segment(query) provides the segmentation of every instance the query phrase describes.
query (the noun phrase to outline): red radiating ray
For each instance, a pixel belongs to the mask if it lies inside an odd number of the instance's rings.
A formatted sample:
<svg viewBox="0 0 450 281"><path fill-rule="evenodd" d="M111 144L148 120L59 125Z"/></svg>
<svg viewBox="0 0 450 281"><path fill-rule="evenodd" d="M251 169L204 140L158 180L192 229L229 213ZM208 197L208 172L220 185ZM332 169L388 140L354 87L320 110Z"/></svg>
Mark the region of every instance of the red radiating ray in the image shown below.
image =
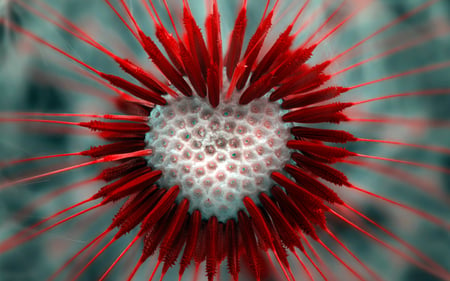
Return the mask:
<svg viewBox="0 0 450 281"><path fill-rule="evenodd" d="M116 241L117 241L117 237L113 237L95 256L80 270L78 272L71 280L73 281L77 280L90 265L111 245Z"/></svg>
<svg viewBox="0 0 450 281"><path fill-rule="evenodd" d="M434 39L449 34L450 28L446 26L446 28L433 33L427 33L416 38L414 40L408 41L406 43L388 50L379 54L356 63L334 73L334 76L341 74L365 64L376 60L382 58L410 49L421 44L427 43Z"/></svg>
<svg viewBox="0 0 450 281"><path fill-rule="evenodd" d="M435 276L443 279L444 281L450 277L450 273L446 272L438 272L431 268L427 265L417 261L417 260L410 257L410 256L394 247L379 239L370 233L350 221L332 209L330 209L330 212L340 219L342 220L357 230L361 232L366 236L374 240L378 243L382 245L392 252L399 256L403 259Z"/></svg>
<svg viewBox="0 0 450 281"><path fill-rule="evenodd" d="M445 61L443 62L442 62L418 68L399 73L393 75L378 79L367 82L361 84L348 87L349 90L351 90L378 83L406 76L429 72L441 69L450 67L450 61ZM332 74L333 77L336 74Z"/></svg>
<svg viewBox="0 0 450 281"><path fill-rule="evenodd" d="M450 149L444 147L427 145L423 145L407 143L403 142L386 140L378 140L372 139L358 138L357 141L366 142L379 143L384 144L397 145L410 147L432 151L444 154L450 154Z"/></svg>
<svg viewBox="0 0 450 281"><path fill-rule="evenodd" d="M72 92L76 92L76 94L84 94L95 97L103 102L107 101L113 104L116 98L116 97L105 91L78 81L68 76L64 76L60 73L43 73L42 69L31 69L33 79L38 83L46 85L57 86Z"/></svg>
<svg viewBox="0 0 450 281"><path fill-rule="evenodd" d="M366 103L370 103L372 102L401 97L421 96L436 95L446 95L450 94L450 89L431 89L427 90L422 90L413 92L401 93L383 96L378 97L366 100L356 102L353 102L353 106L358 105Z"/></svg>
<svg viewBox="0 0 450 281"><path fill-rule="evenodd" d="M444 268L413 246L400 238L391 232L374 221L357 210L353 208L347 204L344 204L345 207L355 213L380 229L388 235L394 239L402 245L424 261L426 262L437 270L443 272L447 271Z"/></svg>
<svg viewBox="0 0 450 281"><path fill-rule="evenodd" d="M369 117L370 118L349 118L345 121L359 122L372 123L381 123L384 125L396 126L401 125L417 129L433 127L450 127L450 121L444 120L429 120L417 118L405 118L393 116L388 116L370 113L364 113L358 112L359 117L361 115Z"/></svg>
<svg viewBox="0 0 450 281"><path fill-rule="evenodd" d="M49 281L52 281L64 270L79 256L83 253L89 248L96 243L100 241L112 230L108 228L103 232L86 245L74 255L65 263L54 273L52 275L49 279Z"/></svg>
<svg viewBox="0 0 450 281"><path fill-rule="evenodd" d="M383 279L376 273L371 269L352 252L348 249L348 247L343 244L338 237L328 229L324 230L340 245L344 248L345 251L349 254L374 278L374 280L382 281L385 279Z"/></svg>
<svg viewBox="0 0 450 281"><path fill-rule="evenodd" d="M440 0L433 0L429 1L426 1L425 3L397 18L391 22L379 29L375 32L362 40L345 51L333 58L332 61L334 61L353 51L355 49L368 41L374 37L384 32L394 26L404 21L418 13L426 9L426 8L439 1Z"/></svg>
<svg viewBox="0 0 450 281"><path fill-rule="evenodd" d="M53 113L31 112L0 112L0 116L29 116L52 117L75 117L92 118L96 118L112 120L130 121L139 122L148 122L148 117L142 116L125 115L103 114L96 114L74 113Z"/></svg>
<svg viewBox="0 0 450 281"><path fill-rule="evenodd" d="M110 155L76 165L71 166L40 174L41 175L32 176L13 181L8 182L0 185L0 190L10 186L31 181L45 177L57 174L87 166L101 163L106 162L111 162L129 158L140 157L152 154L150 149L144 149L146 150L135 151L137 152L126 153L120 154Z"/></svg>
<svg viewBox="0 0 450 281"><path fill-rule="evenodd" d="M320 240L318 240L318 243L324 248L337 260L346 268L358 279L362 281L364 281L364 278L357 272L351 267L346 263L335 253L324 243Z"/></svg>
<svg viewBox="0 0 450 281"><path fill-rule="evenodd" d="M134 29L132 29L130 25L128 23L123 17L117 10L110 2L109 0L104 0L111 9L118 17L128 29L134 36L139 42L140 40L140 38Z"/></svg>
<svg viewBox="0 0 450 281"><path fill-rule="evenodd" d="M332 280L336 280L335 276L334 275L328 266L326 265L317 252L312 246L306 237L301 233L300 232L300 236L304 239L303 240L314 256L320 264L320 268L309 255L305 255L314 267L319 273L324 280L328 280L327 276L332 277ZM326 276L322 271L322 270L326 272Z"/></svg>
<svg viewBox="0 0 450 281"><path fill-rule="evenodd" d="M319 45L323 43L323 41L330 37L331 35L337 31L355 16L362 11L362 9L366 8L373 0L368 0L370 1L365 1L361 4L358 0L358 4L362 6L360 6L348 16L344 19L337 25L333 28L326 34L320 39L316 42L313 44L318 45ZM344 0L343 4L345 2Z"/></svg>
<svg viewBox="0 0 450 281"><path fill-rule="evenodd" d="M382 163L368 162L354 159L350 160L347 159L340 162L355 165L359 167L365 167L371 171L379 173L397 180L403 183L406 183L413 187L414 186L418 188L426 194L432 196L436 199L441 200L446 197L446 194L441 191L439 185L429 179L424 179L412 173L398 168L391 165L387 165ZM450 200L448 199L445 201L450 204Z"/></svg>
<svg viewBox="0 0 450 281"><path fill-rule="evenodd" d="M440 172L450 174L450 169L444 167L423 163L421 163L413 161L402 160L384 157L383 157L361 154L356 153L355 155L360 157L372 159L385 161L403 164L420 167L423 168Z"/></svg>
<svg viewBox="0 0 450 281"><path fill-rule="evenodd" d="M351 188L360 192L379 199L402 208L419 216L444 228L448 230L450 230L450 223L447 222L441 219L430 214L412 207L387 198L356 186L352 186Z"/></svg>

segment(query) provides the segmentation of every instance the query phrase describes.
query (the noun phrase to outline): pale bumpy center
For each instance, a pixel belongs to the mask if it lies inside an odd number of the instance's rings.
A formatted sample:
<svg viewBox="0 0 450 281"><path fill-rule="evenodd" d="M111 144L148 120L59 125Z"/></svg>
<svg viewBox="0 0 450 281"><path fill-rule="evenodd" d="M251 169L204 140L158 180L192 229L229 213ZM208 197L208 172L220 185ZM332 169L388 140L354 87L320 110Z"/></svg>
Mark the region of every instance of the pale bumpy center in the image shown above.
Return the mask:
<svg viewBox="0 0 450 281"><path fill-rule="evenodd" d="M157 182L160 186L168 188L179 184L181 191L178 198L188 198L190 202L190 211L197 209L201 211L202 218L207 219L213 215L223 222L236 217L239 210L245 209L242 199L247 195L257 202L258 195L269 190L273 184L270 175L272 171L280 170L289 159L289 150L285 147L290 133L280 118L280 104L269 102L266 97L256 100L245 106L238 104L236 98L227 103L220 103L217 108L212 108L207 101L199 97L181 97L177 99L169 98L167 106L158 106L151 112L150 119L152 129L147 136L148 145L154 152L148 159L150 167L163 171L163 177Z"/></svg>

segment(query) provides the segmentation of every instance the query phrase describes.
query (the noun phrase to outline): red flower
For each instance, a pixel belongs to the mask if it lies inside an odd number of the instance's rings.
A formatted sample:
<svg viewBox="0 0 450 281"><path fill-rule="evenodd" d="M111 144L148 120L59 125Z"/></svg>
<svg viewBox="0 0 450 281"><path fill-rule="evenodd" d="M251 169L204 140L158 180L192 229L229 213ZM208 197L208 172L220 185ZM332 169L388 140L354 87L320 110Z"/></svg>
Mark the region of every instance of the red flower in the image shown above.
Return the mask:
<svg viewBox="0 0 450 281"><path fill-rule="evenodd" d="M335 167L339 164L355 165L420 186L413 172L396 167L402 164L449 174L449 168L425 163L356 152L359 144L378 143L384 147L394 145L449 154L448 148L397 141L378 133L378 138L359 137L360 123L373 129L372 123L418 128L430 122L371 115L358 110L363 104L403 97L448 94L449 88L415 89L365 100L356 97L371 85L449 68L450 61L426 64L357 83L341 81L341 75L378 59L400 54L447 32L449 28L404 42L393 37L380 39L375 47L389 46L354 63L369 42L427 9L437 1L428 1L385 24L344 49L338 48L330 55L324 55L324 44L331 44L370 5L372 1L345 1L337 5L332 0L316 6L308 1L299 5L294 1L268 1L255 30L248 26L247 0L240 4L227 44L222 44L220 13L217 1L207 2L204 32L200 29L187 1L182 1L182 12L164 2L165 12L155 8L152 2L143 1L136 5L152 19L155 36L151 36L141 19L125 1L104 1L123 23L129 33L147 55L155 68L150 71L145 68L145 62L120 54L123 49L118 43L108 47L87 29L77 25L40 0L31 5L21 0L15 0L22 8L62 30L118 65L124 72L116 75L110 67L98 67L79 58L77 52L64 50L53 42L5 18L0 19L3 25L68 58L73 64L84 68L81 75L107 87L117 95L112 98L101 94L106 102L113 102L121 114L91 114L15 113L3 114L2 122L21 122L31 126L43 123L51 127L61 125L86 130L108 143L78 152L4 161L3 167L14 167L25 162L43 162L49 158L76 157L92 158L72 165L61 166L1 183L0 190L88 166L101 165L104 169L95 177L57 190L31 204L33 208L91 183L103 181L104 185L81 201L37 222L0 243L0 253L6 253L66 222L92 214L94 220L103 220L100 209L119 207L109 227L99 233L49 278L56 279L72 264L76 270L66 278L86 279L86 270L118 241L131 240L105 272L94 276L103 280L128 255L138 249L139 254L134 266L125 268L127 278L131 279L153 255L151 280L160 267L162 280L170 268L177 264L179 278L193 279L185 270L193 263L195 268L194 280L199 279L199 269L202 263L208 280L218 280L222 265L226 263L226 280L283 278L293 280L303 278L344 279L326 265L321 256L331 255L355 279L382 280L383 272L378 272L345 245L333 225L355 230L395 255L443 281L450 278L449 270L424 254L415 247L362 213L351 196L360 195L408 210L408 217L421 217L448 231L449 223L441 218L359 186ZM378 235L380 230L402 247L394 246ZM392 168L366 160L371 159L394 163ZM79 122L60 120L73 117L90 118ZM166 25L162 17L167 15L173 26ZM40 74L55 79L60 74ZM26 208L18 217L30 213ZM329 9L329 16L319 19ZM67 130L63 135L79 131ZM344 122L352 125L339 128ZM62 62L64 68L73 66Z"/></svg>

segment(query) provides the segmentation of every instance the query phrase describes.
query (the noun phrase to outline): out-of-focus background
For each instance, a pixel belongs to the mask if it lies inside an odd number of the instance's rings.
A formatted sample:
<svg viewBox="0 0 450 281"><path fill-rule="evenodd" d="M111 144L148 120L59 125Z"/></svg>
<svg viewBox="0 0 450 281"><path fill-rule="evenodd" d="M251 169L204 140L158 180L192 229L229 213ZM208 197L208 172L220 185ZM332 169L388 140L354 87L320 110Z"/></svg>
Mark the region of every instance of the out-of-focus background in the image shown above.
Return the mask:
<svg viewBox="0 0 450 281"><path fill-rule="evenodd" d="M105 114L117 111L110 102L87 93L112 95L107 89L78 73L77 67L62 57L0 24L0 118L8 117L7 112L84 113ZM435 33L447 34L396 54L368 63L335 78L335 85L354 85L423 66L450 60L450 2L443 0L370 40L360 48L361 52L340 61L331 70L336 71L395 46ZM109 225L115 210L111 210L67 223L15 249L0 255L0 281L27 280L45 280L68 259ZM392 99L361 105L353 113L364 111L376 114L419 119L414 125L365 123L351 122L338 127L363 138L397 140L412 143L450 147L450 131L447 123L431 127L425 120L450 120L450 95L436 95ZM382 172L375 173L360 165L339 165L354 184L397 201L404 202L449 221L450 176L441 172L382 162L369 162L383 165L371 167ZM97 175L98 167L89 167L0 190L0 241L28 226L64 208L87 198L99 185L95 183L60 196L19 219L17 212L51 191ZM450 266L450 234L448 230L421 219L414 215L370 197L338 189L339 193L353 206L417 247L449 270ZM97 139L81 130L23 122L0 122L0 162L43 155L80 151L100 143ZM152 67L145 54L104 1L67 0L46 2L106 46L139 60L148 70ZM390 22L422 4L422 0L403 1L377 0L331 37L318 49L313 61L335 56ZM329 220L330 228L360 259L387 280L429 281L438 279L404 262L392 253L338 220L330 216ZM30 30L85 62L109 73L121 74L114 62L91 47L63 31L26 11L14 1L0 0L0 17ZM385 95L425 89L450 88L450 68L374 84L345 94L344 100L357 101ZM450 169L450 155L399 146L358 143L347 146L351 150L359 153L428 163ZM28 176L45 168L59 167L76 162L66 158L59 158L45 162L32 162L11 167L0 166L0 183ZM95 280L103 273L130 240L117 242L88 269L81 280ZM219 1L224 42L226 48L229 32L232 28L241 1ZM277 33L289 24L300 6L294 1L282 1L282 6L286 12L275 18L274 31L268 35L268 41L277 39ZM329 5L308 27L311 31L323 22L337 6L333 1L312 1L311 7L304 12L307 18L319 5ZM249 25L246 40L250 37L260 19L264 6L260 1L250 0L248 9ZM108 280L125 280L136 260L126 257L110 275ZM153 34L151 20L137 2L128 0L134 13L149 34ZM345 280L349 273L335 260L323 251L319 251L339 281ZM191 0L191 7L201 27L205 16L204 1ZM324 235L323 239L339 254L350 260L336 242ZM137 280L147 280L152 268L148 266L139 272ZM176 15L181 11L182 1L168 1ZM170 26L160 1L154 1L165 23ZM385 174L398 169L405 171L405 175L391 178ZM393 242L379 230L366 226L372 232L389 242ZM167 280L176 280L178 274L175 270L167 276ZM68 279L75 273L69 270L59 278ZM340 19L352 12L353 8L345 8ZM228 280L223 266L221 280ZM359 1L348 1L352 6Z"/></svg>

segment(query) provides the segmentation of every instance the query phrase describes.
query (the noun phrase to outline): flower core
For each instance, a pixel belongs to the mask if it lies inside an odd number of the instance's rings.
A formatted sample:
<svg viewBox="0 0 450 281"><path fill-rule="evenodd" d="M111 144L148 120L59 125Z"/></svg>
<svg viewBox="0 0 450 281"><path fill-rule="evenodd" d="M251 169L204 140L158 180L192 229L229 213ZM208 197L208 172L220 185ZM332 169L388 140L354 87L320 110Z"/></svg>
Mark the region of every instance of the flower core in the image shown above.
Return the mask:
<svg viewBox="0 0 450 281"><path fill-rule="evenodd" d="M168 188L177 184L182 189L178 198L188 198L190 202L190 210L200 210L204 219L214 216L223 222L236 217L239 210L245 209L242 199L247 195L257 203L259 193L268 191L273 184L270 176L272 171L277 171L288 162L290 154L285 145L289 138L289 130L281 119L282 111L278 103L269 102L266 96L247 105L239 105L236 99L220 103L217 108L212 108L206 100L199 97L181 97L177 99L169 99L167 106L157 106L151 113L150 117L152 130L146 135L153 153L148 160L151 167L162 171L163 175L159 181L160 185Z"/></svg>

